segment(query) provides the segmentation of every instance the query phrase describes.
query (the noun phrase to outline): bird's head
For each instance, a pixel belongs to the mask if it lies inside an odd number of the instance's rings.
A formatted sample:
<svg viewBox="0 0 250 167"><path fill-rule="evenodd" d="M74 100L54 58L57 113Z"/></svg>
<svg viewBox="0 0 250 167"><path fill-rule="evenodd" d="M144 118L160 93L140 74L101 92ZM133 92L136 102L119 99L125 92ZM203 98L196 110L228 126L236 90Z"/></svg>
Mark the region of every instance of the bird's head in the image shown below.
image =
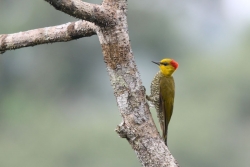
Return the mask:
<svg viewBox="0 0 250 167"><path fill-rule="evenodd" d="M166 76L171 76L178 67L178 63L175 60L166 58L164 60L163 58L160 62L156 62L152 61L154 63L158 65L162 74Z"/></svg>

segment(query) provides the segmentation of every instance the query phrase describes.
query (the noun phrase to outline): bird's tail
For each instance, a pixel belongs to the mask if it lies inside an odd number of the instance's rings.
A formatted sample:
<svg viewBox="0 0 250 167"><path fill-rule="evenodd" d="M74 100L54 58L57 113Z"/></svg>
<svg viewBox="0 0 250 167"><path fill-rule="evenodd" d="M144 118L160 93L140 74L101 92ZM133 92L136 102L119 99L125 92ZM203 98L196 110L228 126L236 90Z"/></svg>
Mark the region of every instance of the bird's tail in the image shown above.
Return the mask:
<svg viewBox="0 0 250 167"><path fill-rule="evenodd" d="M167 145L167 137L168 127L169 126L165 125L165 123L161 123L160 126L161 124L162 134L162 138L165 143L166 147Z"/></svg>
<svg viewBox="0 0 250 167"><path fill-rule="evenodd" d="M166 147L167 145L167 134L164 135L166 136L163 136Z"/></svg>

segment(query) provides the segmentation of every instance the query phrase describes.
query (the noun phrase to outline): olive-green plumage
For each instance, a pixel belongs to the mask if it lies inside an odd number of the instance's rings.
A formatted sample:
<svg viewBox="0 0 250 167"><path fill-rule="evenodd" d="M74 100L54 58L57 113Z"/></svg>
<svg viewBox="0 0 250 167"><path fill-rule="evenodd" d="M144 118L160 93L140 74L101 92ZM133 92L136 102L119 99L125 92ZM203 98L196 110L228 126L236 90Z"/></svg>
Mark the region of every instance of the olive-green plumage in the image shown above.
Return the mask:
<svg viewBox="0 0 250 167"><path fill-rule="evenodd" d="M147 100L151 101L155 107L156 108L158 119L159 117L160 126L162 130L162 136L167 146L167 136L168 126L173 112L173 108L175 92L175 85L174 80L172 76L173 72L178 68L178 63L171 59L164 59L160 61L162 62L152 62L159 65L160 70L155 76L151 84L151 95L147 96Z"/></svg>

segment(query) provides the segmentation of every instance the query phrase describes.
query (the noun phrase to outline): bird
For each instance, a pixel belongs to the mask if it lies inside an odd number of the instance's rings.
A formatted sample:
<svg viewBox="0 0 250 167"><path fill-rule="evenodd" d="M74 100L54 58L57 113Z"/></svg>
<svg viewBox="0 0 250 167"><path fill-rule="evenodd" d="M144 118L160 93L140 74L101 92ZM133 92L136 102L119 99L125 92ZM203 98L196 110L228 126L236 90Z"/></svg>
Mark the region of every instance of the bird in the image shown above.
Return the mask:
<svg viewBox="0 0 250 167"><path fill-rule="evenodd" d="M151 94L148 96L146 96L146 99L153 104L156 110L162 132L162 137L167 147L167 137L168 127L173 111L174 102L175 90L175 85L173 76L172 76L175 71L178 67L179 66L177 62L175 60L167 58L163 58L160 62L151 61L154 63L158 65L160 69L160 70L155 76L151 83Z"/></svg>

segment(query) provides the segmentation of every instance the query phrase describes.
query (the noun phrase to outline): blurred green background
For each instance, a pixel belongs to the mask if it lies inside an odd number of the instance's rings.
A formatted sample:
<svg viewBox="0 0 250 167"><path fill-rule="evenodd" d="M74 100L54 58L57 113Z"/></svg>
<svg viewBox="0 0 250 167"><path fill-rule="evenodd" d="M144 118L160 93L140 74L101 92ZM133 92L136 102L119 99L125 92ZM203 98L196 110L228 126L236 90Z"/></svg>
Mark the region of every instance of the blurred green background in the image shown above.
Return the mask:
<svg viewBox="0 0 250 167"><path fill-rule="evenodd" d="M129 1L128 15L129 31L134 55L144 85L149 93L150 83L158 69L151 61L169 57L179 62L179 68L174 75L176 83L176 95L174 112L169 129L169 148L182 167L192 167L196 166L209 167L213 166L242 167L248 167L250 163L250 59L250 0L159 0L155 1L145 0L143 1ZM135 154L126 140L120 139L114 131L116 125L120 123L121 119L109 81L97 36L93 36L70 42L44 45L9 51L0 56L0 167L78 167L89 166L93 167L140 166ZM43 0L0 0L0 35L67 23L76 19L56 10ZM100 0L87 1L100 4ZM151 110L155 118L155 110Z"/></svg>

